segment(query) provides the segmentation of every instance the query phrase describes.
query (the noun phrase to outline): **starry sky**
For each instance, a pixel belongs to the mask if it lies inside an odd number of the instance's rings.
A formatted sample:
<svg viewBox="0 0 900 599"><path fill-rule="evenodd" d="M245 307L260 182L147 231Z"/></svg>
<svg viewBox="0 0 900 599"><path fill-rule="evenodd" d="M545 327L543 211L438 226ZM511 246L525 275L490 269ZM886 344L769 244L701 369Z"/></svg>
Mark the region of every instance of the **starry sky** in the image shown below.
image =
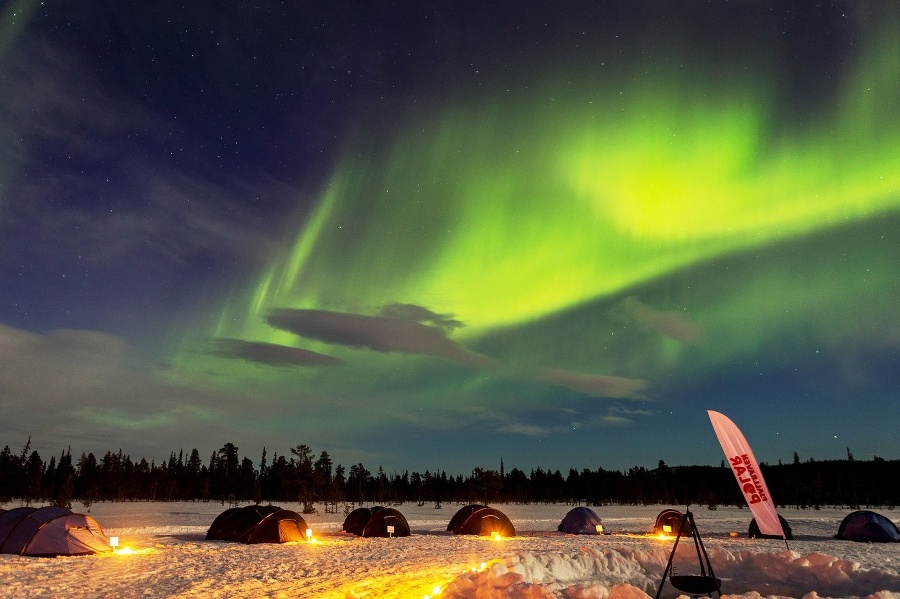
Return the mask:
<svg viewBox="0 0 900 599"><path fill-rule="evenodd" d="M157 461L182 448L208 455L229 441L254 460L304 444L346 466L468 474L474 468L626 469L635 466L718 464L723 458L705 410L723 411L743 430L760 462L793 459L900 458L900 111L900 4L893 2L484 2L178 2L5 0L0 8L0 442L17 451L29 438L41 454L117 451Z"/></svg>

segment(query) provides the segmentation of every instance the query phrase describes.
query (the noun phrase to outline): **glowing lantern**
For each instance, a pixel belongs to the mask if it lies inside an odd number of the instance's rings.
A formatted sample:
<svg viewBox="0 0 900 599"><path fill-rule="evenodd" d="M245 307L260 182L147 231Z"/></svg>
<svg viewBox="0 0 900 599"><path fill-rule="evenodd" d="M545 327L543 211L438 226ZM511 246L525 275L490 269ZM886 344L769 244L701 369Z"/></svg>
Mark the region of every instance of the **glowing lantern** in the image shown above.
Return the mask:
<svg viewBox="0 0 900 599"><path fill-rule="evenodd" d="M308 542L312 542L312 529L308 527L305 531L305 535Z"/></svg>
<svg viewBox="0 0 900 599"><path fill-rule="evenodd" d="M117 536L111 536L113 537L109 537L109 544L111 547L113 551L113 553L115 553L119 544L119 540Z"/></svg>
<svg viewBox="0 0 900 599"><path fill-rule="evenodd" d="M663 525L663 530L664 534L669 535L671 535L672 531L672 527L669 525Z"/></svg>
<svg viewBox="0 0 900 599"><path fill-rule="evenodd" d="M394 532L396 528L392 525L387 525L386 527L386 531L389 537L393 537Z"/></svg>
<svg viewBox="0 0 900 599"><path fill-rule="evenodd" d="M598 534L602 534L603 532L603 528L602 524L597 524L596 527L596 531Z"/></svg>

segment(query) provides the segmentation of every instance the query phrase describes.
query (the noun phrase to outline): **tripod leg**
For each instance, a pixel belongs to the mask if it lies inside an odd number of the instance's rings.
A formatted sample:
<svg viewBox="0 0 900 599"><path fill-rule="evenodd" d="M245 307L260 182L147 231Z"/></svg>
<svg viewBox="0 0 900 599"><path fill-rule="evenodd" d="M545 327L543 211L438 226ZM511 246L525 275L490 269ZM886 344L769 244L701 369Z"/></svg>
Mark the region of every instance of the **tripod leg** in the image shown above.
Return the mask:
<svg viewBox="0 0 900 599"><path fill-rule="evenodd" d="M702 576L717 580L712 567L711 562L700 537L693 519L693 514L688 512L690 519L692 530L692 534L697 552L701 573ZM721 590L720 588L715 591L707 593L707 597L713 598L713 592L717 592L718 596L721 597Z"/></svg>
<svg viewBox="0 0 900 599"><path fill-rule="evenodd" d="M662 589L671 570L674 557L680 538L682 537L685 525L687 514L682 517L681 523L666 566L663 573L655 598L655 599L659 599Z"/></svg>

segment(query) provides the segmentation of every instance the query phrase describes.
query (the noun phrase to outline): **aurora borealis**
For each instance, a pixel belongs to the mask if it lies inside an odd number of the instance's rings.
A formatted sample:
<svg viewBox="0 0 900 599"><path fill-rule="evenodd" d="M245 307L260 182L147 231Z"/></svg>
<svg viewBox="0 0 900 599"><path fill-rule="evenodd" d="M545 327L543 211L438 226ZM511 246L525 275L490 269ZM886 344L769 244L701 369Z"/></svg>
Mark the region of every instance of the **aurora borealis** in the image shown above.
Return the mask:
<svg viewBox="0 0 900 599"><path fill-rule="evenodd" d="M12 448L32 434L36 447L126 451L159 459L175 448L197 446L208 453L229 440L251 455L305 443L346 464L465 472L475 466L626 468L635 465L717 463L722 458L704 410L721 410L741 426L761 461L856 456L897 458L900 214L900 11L889 2L812 4L576 3L551 13L506 3L458 3L437 9L400 1L381 8L285 8L263 3L253 14L160 13L126 9L94 27L117 27L103 42L86 42L88 18L44 7L4 30L0 71L20 92L3 91L0 221L3 279L17 282L0 293L0 423Z"/></svg>

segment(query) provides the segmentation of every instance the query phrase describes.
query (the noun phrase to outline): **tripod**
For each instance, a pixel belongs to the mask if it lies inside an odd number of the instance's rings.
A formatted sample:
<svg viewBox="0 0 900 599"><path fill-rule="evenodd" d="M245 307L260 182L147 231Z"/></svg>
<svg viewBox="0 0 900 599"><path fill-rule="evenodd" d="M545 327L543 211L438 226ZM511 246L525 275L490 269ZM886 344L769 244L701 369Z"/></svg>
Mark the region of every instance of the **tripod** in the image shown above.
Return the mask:
<svg viewBox="0 0 900 599"><path fill-rule="evenodd" d="M704 548L695 524L692 512L688 508L682 518L672 550L656 594L656 599L659 599L667 577L672 587L695 598L703 595L712 598L714 593L721 598L721 580L715 577L709 558ZM688 523L696 550L700 571L700 575L675 575L672 571L672 564L678 544Z"/></svg>

